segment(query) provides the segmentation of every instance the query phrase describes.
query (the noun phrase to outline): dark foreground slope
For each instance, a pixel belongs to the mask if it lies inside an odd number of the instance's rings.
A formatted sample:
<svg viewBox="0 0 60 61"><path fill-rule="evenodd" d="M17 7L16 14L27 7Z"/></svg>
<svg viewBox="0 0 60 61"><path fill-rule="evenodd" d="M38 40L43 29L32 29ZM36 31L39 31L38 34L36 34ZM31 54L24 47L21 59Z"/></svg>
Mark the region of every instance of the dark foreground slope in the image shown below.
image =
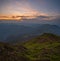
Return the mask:
<svg viewBox="0 0 60 61"><path fill-rule="evenodd" d="M60 61L60 36L57 36L52 34L44 33L44 34L40 36L36 36L38 37L32 39L29 41L25 42L21 44L17 43L16 45L13 45L5 43L0 43L0 61Z"/></svg>

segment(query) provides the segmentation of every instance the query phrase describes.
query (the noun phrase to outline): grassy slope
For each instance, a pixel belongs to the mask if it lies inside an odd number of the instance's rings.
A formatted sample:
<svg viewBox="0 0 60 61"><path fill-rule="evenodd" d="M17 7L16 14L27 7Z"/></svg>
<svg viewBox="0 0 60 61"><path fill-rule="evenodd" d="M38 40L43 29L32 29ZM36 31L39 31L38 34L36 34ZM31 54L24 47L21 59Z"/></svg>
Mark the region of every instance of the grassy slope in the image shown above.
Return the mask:
<svg viewBox="0 0 60 61"><path fill-rule="evenodd" d="M22 43L22 45L19 44L19 43L15 45L13 45L5 43L0 43L0 61L60 61L60 36L52 35L54 34L48 34L46 33L42 35L32 39L29 41Z"/></svg>
<svg viewBox="0 0 60 61"><path fill-rule="evenodd" d="M39 60L37 61L60 61L60 54L59 56L60 52L60 37L52 34L46 34L46 33L34 39L32 39L32 40L25 43L24 42L24 46L31 52L28 53L30 54L26 56L28 57L33 61L37 60L35 61Z"/></svg>

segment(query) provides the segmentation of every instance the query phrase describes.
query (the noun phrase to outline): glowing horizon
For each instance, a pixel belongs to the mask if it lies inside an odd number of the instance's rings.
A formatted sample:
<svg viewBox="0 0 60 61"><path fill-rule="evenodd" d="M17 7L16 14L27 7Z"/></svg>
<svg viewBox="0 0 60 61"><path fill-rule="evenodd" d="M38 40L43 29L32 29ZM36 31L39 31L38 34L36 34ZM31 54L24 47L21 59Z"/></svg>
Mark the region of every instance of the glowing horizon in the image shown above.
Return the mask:
<svg viewBox="0 0 60 61"><path fill-rule="evenodd" d="M14 20L14 19L18 20L22 19L23 15L25 18L26 19L32 19L37 17L38 16L58 16L59 15L60 17L60 6L59 8L60 2L59 4L60 0L52 0L54 1L50 0L0 0L0 21L2 19L6 20L10 19L8 20ZM47 20L49 20L48 18ZM45 19L46 19L46 18L45 17ZM51 18L50 17L50 19L51 19Z"/></svg>

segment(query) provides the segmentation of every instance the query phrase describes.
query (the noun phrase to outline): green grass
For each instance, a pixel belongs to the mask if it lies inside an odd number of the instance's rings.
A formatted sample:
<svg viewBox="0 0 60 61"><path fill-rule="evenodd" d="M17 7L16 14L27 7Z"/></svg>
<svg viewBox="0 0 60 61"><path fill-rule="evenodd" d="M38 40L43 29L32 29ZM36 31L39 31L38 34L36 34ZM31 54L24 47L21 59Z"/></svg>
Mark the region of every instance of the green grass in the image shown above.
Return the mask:
<svg viewBox="0 0 60 61"><path fill-rule="evenodd" d="M46 34L46 33L40 36L37 36L37 37L30 40L26 42L22 43L17 43L16 45L12 45L7 43L0 43L0 61L60 61L60 36L58 36L51 34Z"/></svg>
<svg viewBox="0 0 60 61"><path fill-rule="evenodd" d="M30 58L32 61L34 61L34 60L43 60L43 59L46 59L51 61L54 61L54 60L57 61L57 60L60 61L60 55L59 55L60 54L59 51L60 49L58 49L58 46L60 46L60 40L59 37L51 34L47 34L47 35L44 34L44 35L38 37L33 39L29 41L24 43L24 45L29 50L29 53L31 54L27 55L28 58ZM41 42L42 39L44 39L45 41ZM51 38L53 38L51 39ZM60 47L59 48L60 48Z"/></svg>

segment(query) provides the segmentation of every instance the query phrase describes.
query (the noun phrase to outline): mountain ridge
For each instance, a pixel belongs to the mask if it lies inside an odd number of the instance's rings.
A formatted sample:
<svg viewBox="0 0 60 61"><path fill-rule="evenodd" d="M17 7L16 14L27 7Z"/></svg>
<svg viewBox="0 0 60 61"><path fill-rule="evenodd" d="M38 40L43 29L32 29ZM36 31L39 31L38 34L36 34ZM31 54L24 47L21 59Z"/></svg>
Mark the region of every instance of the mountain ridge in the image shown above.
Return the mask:
<svg viewBox="0 0 60 61"><path fill-rule="evenodd" d="M15 23L17 24L8 24L4 23L6 24L0 24L0 42L1 40L6 42L9 41L11 41L19 39L18 42L20 40L24 41L22 40L28 40L32 38L33 37L35 37L44 33L50 33L58 35L60 35L60 27L56 25L46 24L23 24L25 23L21 24L23 23L19 24ZM26 37L25 38L25 36L26 36ZM12 40L10 40L10 39L11 39Z"/></svg>
<svg viewBox="0 0 60 61"><path fill-rule="evenodd" d="M60 36L57 36L53 34L47 33L45 33L39 36L37 36L37 37L25 42L21 43L17 43L13 45L13 44L6 43L0 42L0 61L60 61ZM51 37L52 37L52 38L51 39Z"/></svg>

